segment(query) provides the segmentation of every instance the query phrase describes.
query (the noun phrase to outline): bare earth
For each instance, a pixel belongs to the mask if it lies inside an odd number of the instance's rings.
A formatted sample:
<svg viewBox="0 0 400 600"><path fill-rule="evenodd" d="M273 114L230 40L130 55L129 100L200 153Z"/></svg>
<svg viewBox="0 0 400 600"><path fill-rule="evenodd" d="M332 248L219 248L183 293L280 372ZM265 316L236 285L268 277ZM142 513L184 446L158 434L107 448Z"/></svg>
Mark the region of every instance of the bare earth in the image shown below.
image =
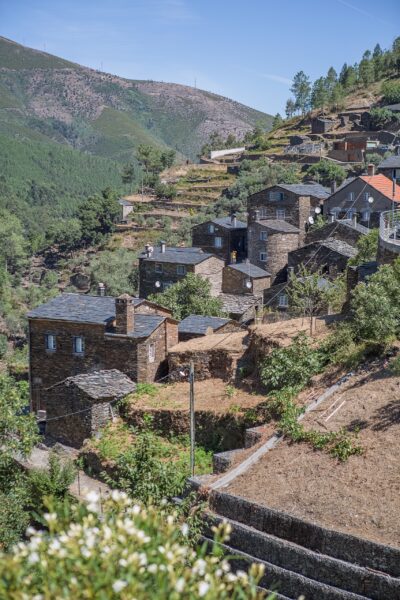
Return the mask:
<svg viewBox="0 0 400 600"><path fill-rule="evenodd" d="M360 427L359 441L365 449L364 455L350 457L347 462L340 462L321 451L315 451L305 444L291 444L283 442L261 459L259 463L235 480L224 490L268 506L285 511L321 525L394 546L400 546L400 522L398 517L400 508L400 377L395 377L386 369L376 369L371 373L364 373L352 378L341 390L304 419L305 426L325 430L337 430L343 427Z"/></svg>

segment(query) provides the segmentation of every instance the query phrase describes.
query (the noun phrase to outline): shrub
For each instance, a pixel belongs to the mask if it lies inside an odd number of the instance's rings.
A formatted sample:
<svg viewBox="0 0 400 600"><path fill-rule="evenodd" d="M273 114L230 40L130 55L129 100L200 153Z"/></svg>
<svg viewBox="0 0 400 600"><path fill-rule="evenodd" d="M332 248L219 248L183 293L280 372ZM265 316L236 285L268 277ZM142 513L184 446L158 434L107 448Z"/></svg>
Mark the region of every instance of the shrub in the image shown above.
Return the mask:
<svg viewBox="0 0 400 600"><path fill-rule="evenodd" d="M44 499L51 496L57 499L63 499L68 493L69 487L75 479L76 471L72 461L67 461L63 464L59 456L54 451L49 454L49 464L48 469L36 469L31 471L29 475L29 479L31 495L31 500L33 507L37 510L42 510L44 506Z"/></svg>
<svg viewBox="0 0 400 600"><path fill-rule="evenodd" d="M52 512L45 514L49 532L45 533L32 531L30 540L16 547L11 554L0 556L0 596L21 600L25 598L92 598L154 600L186 598L204 598L208 600L223 600L260 599L264 596L256 587L264 571L260 565L251 565L248 574L239 571L236 575L231 573L229 563L218 555L217 550L209 553L206 545L192 550L187 544L188 524L178 522L177 515L165 509L143 508L132 501L124 494L114 491L111 498L104 503L102 514L96 514L98 497L93 491L88 497L90 503L87 508L80 506L73 515L73 522L67 523L63 515ZM215 542L222 543L230 530L226 524L215 530Z"/></svg>
<svg viewBox="0 0 400 600"><path fill-rule="evenodd" d="M312 177L317 179L322 185L329 186L334 180L339 185L343 182L346 176L346 172L344 168L334 163L327 160L322 160L318 163L313 165L308 169L307 174Z"/></svg>
<svg viewBox="0 0 400 600"><path fill-rule="evenodd" d="M394 113L388 109L375 107L370 110L370 125L373 130L378 130L383 128L387 124L391 122L394 117Z"/></svg>
<svg viewBox="0 0 400 600"><path fill-rule="evenodd" d="M322 366L322 360L321 353L316 349L311 346L310 339L303 333L300 334L294 338L293 342L290 346L283 348L276 348L265 358L261 365L261 382L269 389L276 390L283 387L298 386L302 387L308 383L313 375L319 372Z"/></svg>
<svg viewBox="0 0 400 600"><path fill-rule="evenodd" d="M7 336L3 334L0 334L0 358L3 358L7 352L8 348L8 345Z"/></svg>
<svg viewBox="0 0 400 600"><path fill-rule="evenodd" d="M381 89L384 97L384 101L390 104L395 104L400 102L400 81L387 81L382 84Z"/></svg>

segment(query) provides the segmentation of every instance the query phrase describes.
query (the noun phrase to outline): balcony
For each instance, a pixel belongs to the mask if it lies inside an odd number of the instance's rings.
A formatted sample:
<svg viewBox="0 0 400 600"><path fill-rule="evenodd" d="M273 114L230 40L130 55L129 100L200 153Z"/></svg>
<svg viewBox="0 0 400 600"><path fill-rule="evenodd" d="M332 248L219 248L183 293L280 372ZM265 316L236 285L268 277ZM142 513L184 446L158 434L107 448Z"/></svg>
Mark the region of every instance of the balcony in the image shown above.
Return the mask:
<svg viewBox="0 0 400 600"><path fill-rule="evenodd" d="M380 246L392 252L400 254L400 210L395 210L393 211L388 211L382 212L380 216L379 239Z"/></svg>

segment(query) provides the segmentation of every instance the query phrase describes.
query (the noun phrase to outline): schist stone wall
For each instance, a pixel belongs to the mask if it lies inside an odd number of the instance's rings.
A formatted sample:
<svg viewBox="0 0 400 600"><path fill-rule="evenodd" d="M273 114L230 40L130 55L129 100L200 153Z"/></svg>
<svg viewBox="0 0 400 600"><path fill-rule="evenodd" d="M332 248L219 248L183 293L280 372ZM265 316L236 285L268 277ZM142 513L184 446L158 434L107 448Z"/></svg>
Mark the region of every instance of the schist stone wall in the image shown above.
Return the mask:
<svg viewBox="0 0 400 600"><path fill-rule="evenodd" d="M350 245L356 247L358 239L364 235L364 233L353 226L343 223L337 220L330 222L322 227L315 229L311 229L306 233L305 244L330 238L331 239L335 239L347 242Z"/></svg>
<svg viewBox="0 0 400 600"><path fill-rule="evenodd" d="M63 321L30 320L29 333L32 402L34 411L46 408L46 389L70 376L105 369L117 369L124 373L134 381L142 382L154 380L165 374L167 366L166 357L168 348L176 344L178 340L177 324L165 321L146 339L135 339L128 336L105 333L103 325L80 324ZM57 347L55 351L45 350L45 334L57 335ZM73 352L73 336L82 336L84 340L84 352L78 355ZM149 348L150 344L155 344L155 360L149 363Z"/></svg>
<svg viewBox="0 0 400 600"><path fill-rule="evenodd" d="M328 247L321 245L316 242L303 247L291 252L288 256L288 269L293 268L296 273L302 264L307 265L307 269L313 272L320 271L329 274L329 276L334 277L345 270L349 257L338 252Z"/></svg>
<svg viewBox="0 0 400 600"><path fill-rule="evenodd" d="M249 256L250 262L265 270L271 274L271 281L270 285L286 280L286 268L288 257L288 253L298 248L299 244L299 233L283 233L274 231L262 225L262 222L253 222L248 228L248 240ZM266 232L267 236L267 240L261 240L261 232ZM266 253L266 261L261 260L261 253Z"/></svg>
<svg viewBox="0 0 400 600"><path fill-rule="evenodd" d="M221 292L222 280L222 270L224 266L224 261L217 257L211 257L196 265L184 265L184 271L178 273L178 264L174 263L162 262L162 272L156 272L156 262L140 258L139 263L139 293L140 297L145 298L152 294L164 291L166 285L172 285L183 279L188 273L192 273L202 275L211 282L212 290L212 294L217 295ZM156 288L156 281L161 282L161 288Z"/></svg>
<svg viewBox="0 0 400 600"><path fill-rule="evenodd" d="M249 224L259 219L283 219L300 229L300 240L304 240L306 226L310 216L315 216L314 209L319 206L322 202L319 198L311 196L300 196L292 192L284 190L278 186L274 186L250 196L248 202ZM283 199L274 199L273 193L283 192ZM284 217L282 212L284 210Z"/></svg>
<svg viewBox="0 0 400 600"><path fill-rule="evenodd" d="M271 277L267 276L266 277L254 278L250 277L246 274L228 266L223 270L222 292L228 294L243 294L247 293L257 295L263 292L263 290L270 287ZM250 289L246 287L247 280L251 282L252 286Z"/></svg>
<svg viewBox="0 0 400 600"><path fill-rule="evenodd" d="M246 252L246 228L230 229L210 222L206 222L193 227L192 230L192 246L201 248L206 252L214 254L227 262L230 261L232 251L236 251L238 260L244 259ZM215 237L223 238L221 247L216 247ZM213 225L213 232L210 232L210 225Z"/></svg>

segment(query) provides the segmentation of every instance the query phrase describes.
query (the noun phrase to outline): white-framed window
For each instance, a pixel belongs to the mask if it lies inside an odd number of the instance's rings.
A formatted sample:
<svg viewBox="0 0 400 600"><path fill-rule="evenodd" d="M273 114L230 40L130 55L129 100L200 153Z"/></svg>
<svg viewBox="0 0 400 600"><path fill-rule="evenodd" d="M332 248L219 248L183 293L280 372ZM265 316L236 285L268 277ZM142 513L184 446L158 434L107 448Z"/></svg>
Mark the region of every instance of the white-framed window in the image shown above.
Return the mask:
<svg viewBox="0 0 400 600"><path fill-rule="evenodd" d="M286 215L285 209L277 209L276 212L276 219L280 220L284 220Z"/></svg>
<svg viewBox="0 0 400 600"><path fill-rule="evenodd" d="M260 241L267 241L268 237L268 232L266 231L260 231Z"/></svg>
<svg viewBox="0 0 400 600"><path fill-rule="evenodd" d="M155 263L155 272L158 273L162 273L163 271L163 267L161 263Z"/></svg>
<svg viewBox="0 0 400 600"><path fill-rule="evenodd" d="M288 300L288 295L285 293L280 293L278 297L278 306L282 308L287 308L289 303Z"/></svg>
<svg viewBox="0 0 400 600"><path fill-rule="evenodd" d="M268 216L268 211L266 207L262 207L259 209L260 213L260 218L267 218Z"/></svg>
<svg viewBox="0 0 400 600"><path fill-rule="evenodd" d="M364 202L366 203L368 202L369 194L370 196L369 192L364 192L363 196L364 198Z"/></svg>
<svg viewBox="0 0 400 600"><path fill-rule="evenodd" d="M148 347L148 359L149 363L154 363L155 359L156 352L156 348L155 343L151 343Z"/></svg>
<svg viewBox="0 0 400 600"><path fill-rule="evenodd" d="M368 221L370 218L370 214L371 214L369 210L363 210L361 214L361 220L364 221Z"/></svg>
<svg viewBox="0 0 400 600"><path fill-rule="evenodd" d="M347 198L348 202L354 202L355 198L355 193L353 192L349 192L348 196Z"/></svg>
<svg viewBox="0 0 400 600"><path fill-rule="evenodd" d="M280 201L284 199L284 193L279 191L272 191L270 192L269 193L269 199L272 200L276 201Z"/></svg>
<svg viewBox="0 0 400 600"><path fill-rule="evenodd" d="M214 239L214 246L217 248L222 248L223 242L222 237L216 236Z"/></svg>
<svg viewBox="0 0 400 600"><path fill-rule="evenodd" d="M215 228L214 224L210 223L208 226L208 233L213 234L215 232Z"/></svg>
<svg viewBox="0 0 400 600"><path fill-rule="evenodd" d="M260 252L259 257L260 261L262 262L266 262L268 260L268 256L267 252Z"/></svg>
<svg viewBox="0 0 400 600"><path fill-rule="evenodd" d="M186 266L184 265L177 265L176 270L177 274L180 275L185 275L186 273Z"/></svg>
<svg viewBox="0 0 400 600"><path fill-rule="evenodd" d="M84 338L81 336L74 336L73 339L73 350L74 354L84 354Z"/></svg>
<svg viewBox="0 0 400 600"><path fill-rule="evenodd" d="M55 351L56 349L56 336L53 334L46 334L45 337L45 346L46 350L51 351Z"/></svg>

